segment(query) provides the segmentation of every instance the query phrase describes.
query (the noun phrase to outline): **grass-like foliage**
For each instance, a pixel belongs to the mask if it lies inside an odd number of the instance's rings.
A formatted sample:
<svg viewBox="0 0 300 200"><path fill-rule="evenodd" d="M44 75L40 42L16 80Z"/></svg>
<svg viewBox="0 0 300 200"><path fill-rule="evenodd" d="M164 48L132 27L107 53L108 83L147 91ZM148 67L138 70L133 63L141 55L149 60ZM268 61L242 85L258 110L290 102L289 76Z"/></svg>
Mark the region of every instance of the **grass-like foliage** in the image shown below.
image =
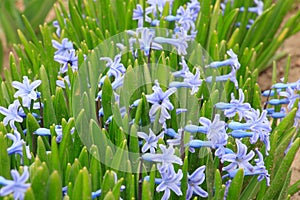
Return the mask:
<svg viewBox="0 0 300 200"><path fill-rule="evenodd" d="M285 75L280 83L275 82L277 77L275 59L281 56L276 53L281 44L300 29L300 11L283 22L294 1L290 0L240 1L200 0L182 1L176 0L148 1L98 0L69 0L67 9L61 1L54 5L56 16L53 22L42 24L49 8L44 1L24 1L26 9L23 14L15 11L12 3L4 1L14 14L1 15L0 21L9 41L16 41L17 36L20 42L13 45L16 55L9 54L10 69L4 69L4 76L0 81L0 196L9 199L214 199L286 199L299 191L300 180L290 186L292 161L300 147L299 131L300 109L300 81L288 82L290 59L286 65ZM262 91L257 83L259 73L273 63L273 84L270 90ZM35 33L38 26L40 35ZM54 1L47 1L51 6Z"/></svg>

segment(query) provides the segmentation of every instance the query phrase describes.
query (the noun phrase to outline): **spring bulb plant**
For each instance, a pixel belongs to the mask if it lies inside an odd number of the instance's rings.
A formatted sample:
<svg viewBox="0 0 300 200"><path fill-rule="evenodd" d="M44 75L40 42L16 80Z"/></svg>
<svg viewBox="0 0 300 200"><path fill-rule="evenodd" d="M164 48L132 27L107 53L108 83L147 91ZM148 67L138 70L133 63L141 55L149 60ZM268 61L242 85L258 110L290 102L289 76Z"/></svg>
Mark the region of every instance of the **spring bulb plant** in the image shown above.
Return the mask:
<svg viewBox="0 0 300 200"><path fill-rule="evenodd" d="M180 199L288 199L299 191L300 179L291 184L292 169L291 165L300 147L299 129L300 111L300 81L288 82L289 62L287 64L284 78L278 84L274 81L268 90L262 92L257 82L258 74L273 62L277 50L286 39L300 30L300 11L283 23L284 18L293 4L294 0L279 0L275 3L271 0L222 1L218 0L164 0L128 1L92 0L82 1L68 0L68 9L59 1L53 8L57 16L52 21L39 26L41 37L36 35L35 24L23 17L27 32L17 31L20 43L14 45L15 54L9 56L10 67L4 70L0 93L0 196L6 199ZM273 80L277 80L275 64Z"/></svg>

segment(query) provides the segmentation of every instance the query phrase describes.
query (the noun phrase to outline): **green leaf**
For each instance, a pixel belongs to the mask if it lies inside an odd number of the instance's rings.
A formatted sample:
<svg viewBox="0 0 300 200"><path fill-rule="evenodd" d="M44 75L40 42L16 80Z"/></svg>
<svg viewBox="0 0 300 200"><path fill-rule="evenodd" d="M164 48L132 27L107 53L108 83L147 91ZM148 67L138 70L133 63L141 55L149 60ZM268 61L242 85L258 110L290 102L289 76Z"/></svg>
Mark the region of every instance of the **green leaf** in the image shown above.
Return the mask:
<svg viewBox="0 0 300 200"><path fill-rule="evenodd" d="M110 191L105 195L104 200L116 200L114 197L113 193Z"/></svg>
<svg viewBox="0 0 300 200"><path fill-rule="evenodd" d="M31 187L34 193L36 199L45 199L47 196L47 191L45 188L47 187L47 183L49 178L49 171L45 163L42 163L41 165L34 169L30 170L32 174L31 177Z"/></svg>
<svg viewBox="0 0 300 200"><path fill-rule="evenodd" d="M108 118L108 117L112 115L113 92L111 84L109 79L107 77L104 81L104 82L102 90L102 103L104 114L105 119L104 120L105 122Z"/></svg>
<svg viewBox="0 0 300 200"><path fill-rule="evenodd" d="M59 159L59 154L58 147L56 141L56 137L54 137L56 136L52 137L51 144L51 168L50 166L51 171L52 171L56 170L61 176L62 174L61 167L61 163Z"/></svg>
<svg viewBox="0 0 300 200"><path fill-rule="evenodd" d="M122 184L124 179L122 178L120 178L115 185L112 191L115 198L115 199L119 199L120 197L120 193Z"/></svg>
<svg viewBox="0 0 300 200"><path fill-rule="evenodd" d="M151 196L150 185L148 181L146 180L144 180L142 184L142 199L145 200L150 200L154 198Z"/></svg>
<svg viewBox="0 0 300 200"><path fill-rule="evenodd" d="M41 91L43 91L42 93L42 97L44 105L43 114L43 120L42 118L45 127L48 127L54 123L55 124L57 124L56 115L55 113L51 95L50 92L50 87L47 73L44 66L41 66L41 67L39 71L40 78L42 82L41 86L40 87Z"/></svg>
<svg viewBox="0 0 300 200"><path fill-rule="evenodd" d="M103 182L101 187L102 191L101 199L103 199L103 197L105 197L109 192L110 194L115 184L114 172L113 174L113 172L108 170L108 172L107 170L104 176Z"/></svg>
<svg viewBox="0 0 300 200"><path fill-rule="evenodd" d="M290 149L286 155L283 159L278 171L272 181L270 186L266 192L263 198L264 200L274 199L282 189L283 185L285 182L287 175L287 173L289 170L296 154L299 149L300 145L300 138L297 138L294 142Z"/></svg>
<svg viewBox="0 0 300 200"><path fill-rule="evenodd" d="M228 193L227 199L239 199L240 194L242 189L244 176L244 171L242 167L241 169L239 169L231 183L229 188Z"/></svg>
<svg viewBox="0 0 300 200"><path fill-rule="evenodd" d="M213 199L216 200L222 200L224 197L225 188L223 184L222 185L222 180L221 175L219 170L217 169L215 172L214 186L215 188L215 194Z"/></svg>
<svg viewBox="0 0 300 200"><path fill-rule="evenodd" d="M47 194L47 198L50 200L61 200L62 198L62 185L60 176L58 172L59 171L53 171L53 172L50 176L48 181Z"/></svg>
<svg viewBox="0 0 300 200"><path fill-rule="evenodd" d="M26 119L26 125L27 129L26 140L29 144L31 151L35 154L37 150L37 135L34 134L35 131L40 127L37 121L34 116L30 113L28 113Z"/></svg>
<svg viewBox="0 0 300 200"><path fill-rule="evenodd" d="M47 162L46 149L43 141L41 137L42 136L38 136L37 141L37 155L40 159L43 162ZM45 137L47 137L46 135Z"/></svg>
<svg viewBox="0 0 300 200"><path fill-rule="evenodd" d="M97 146L93 145L90 150L90 170L92 185L92 191L95 191L99 189L101 185L102 181L102 176L103 178L101 164L99 160L99 155Z"/></svg>
<svg viewBox="0 0 300 200"><path fill-rule="evenodd" d="M10 177L10 160L7 151L7 144L5 140L4 136L2 132L0 132L0 147L1 145L0 152L0 176L4 176L2 177L9 179Z"/></svg>
<svg viewBox="0 0 300 200"><path fill-rule="evenodd" d="M24 200L35 200L34 192L33 191L31 187L30 187L26 190Z"/></svg>
<svg viewBox="0 0 300 200"><path fill-rule="evenodd" d="M45 19L53 5L56 0L41 1L37 0L31 0L26 6L25 11L24 9L24 14L28 19L31 25L35 28L39 25L43 23Z"/></svg>
<svg viewBox="0 0 300 200"><path fill-rule="evenodd" d="M285 181L279 196L278 199L287 199L288 195L288 186L290 185L292 170L289 170L287 174L287 177Z"/></svg>
<svg viewBox="0 0 300 200"><path fill-rule="evenodd" d="M297 193L300 189L300 180L299 180L293 184L289 186L288 190L288 194L292 196Z"/></svg>
<svg viewBox="0 0 300 200"><path fill-rule="evenodd" d="M89 173L86 167L82 167L84 168L80 170L75 182L75 184L73 190L73 199L91 199L91 192L92 194L91 188L91 184L90 180Z"/></svg>
<svg viewBox="0 0 300 200"><path fill-rule="evenodd" d="M85 145L82 149L82 150L79 156L79 161L82 167L89 167L89 159L88 152L86 147Z"/></svg>
<svg viewBox="0 0 300 200"><path fill-rule="evenodd" d="M181 194L183 195L178 198L184 200L186 199L186 194L188 183L188 160L189 162L187 155L184 160L184 163L182 169L183 176L181 182L181 190L183 194Z"/></svg>

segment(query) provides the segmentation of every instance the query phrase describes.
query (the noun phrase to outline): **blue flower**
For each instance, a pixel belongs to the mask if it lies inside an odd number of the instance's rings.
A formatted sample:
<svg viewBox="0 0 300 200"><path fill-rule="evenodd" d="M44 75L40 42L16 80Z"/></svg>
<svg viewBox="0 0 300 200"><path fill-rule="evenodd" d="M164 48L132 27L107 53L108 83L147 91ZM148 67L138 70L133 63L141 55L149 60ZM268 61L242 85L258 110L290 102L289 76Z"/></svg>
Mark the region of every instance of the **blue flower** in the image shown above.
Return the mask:
<svg viewBox="0 0 300 200"><path fill-rule="evenodd" d="M175 154L174 156L175 151L172 145L170 145L167 149L165 145L160 144L159 146L162 152L162 154L156 153L157 154L151 153L147 153L142 155L142 158L147 161L156 162L162 163L164 167L165 166L170 165L170 164L175 163L181 165L183 164L182 160L178 157Z"/></svg>
<svg viewBox="0 0 300 200"><path fill-rule="evenodd" d="M265 109L260 115L260 111L258 110L254 110L251 112L246 112L248 113L247 117L249 118L245 121L249 124L251 124L250 130L254 132L255 134L250 138L250 142L253 144L257 142L258 138L266 145L266 154L270 149L270 143L269 136L272 129L271 128L269 120L267 118L267 112Z"/></svg>
<svg viewBox="0 0 300 200"><path fill-rule="evenodd" d="M192 89L191 94L192 95L198 92L199 88L202 84L202 79L200 77L200 71L197 67L196 72L196 74L195 75L191 73L186 73L184 80L184 81L189 87L190 88Z"/></svg>
<svg viewBox="0 0 300 200"><path fill-rule="evenodd" d="M18 90L14 95L15 98L20 97L22 98L22 103L24 107L26 107L30 108L31 102L31 100L35 101L38 97L38 95L36 91L34 90L41 84L41 80L37 80L32 82L30 84L27 76L23 76L23 83L17 81L13 81L12 84L12 86Z"/></svg>
<svg viewBox="0 0 300 200"><path fill-rule="evenodd" d="M150 128L149 129L149 135L147 135L147 134L143 132L139 132L137 133L138 137L139 137L145 140L146 141L142 148L142 153L145 153L148 149L149 151L149 148L151 153L155 153L157 146L158 141L161 137L161 140L164 136L164 132L163 132L156 136Z"/></svg>
<svg viewBox="0 0 300 200"><path fill-rule="evenodd" d="M293 108L294 104L297 99L300 99L300 95L299 94L295 94L295 90L290 87L287 87L286 90L287 91L283 91L279 92L279 95L285 97L287 100L288 98L288 109L292 110L291 109Z"/></svg>
<svg viewBox="0 0 300 200"><path fill-rule="evenodd" d="M214 119L212 123L211 120L210 120L204 117L200 117L199 121L204 127L207 131L206 133L207 137L208 140L212 142L212 147L215 148L218 146L222 145L226 145L227 143L228 136L226 132L226 126L225 128L226 123L224 121L220 121L220 115L218 114L216 114Z"/></svg>
<svg viewBox="0 0 300 200"><path fill-rule="evenodd" d="M263 9L264 5L263 1L259 0L254 0L254 3L258 6L254 7L250 7L248 8L248 12L256 13L257 15L261 15L263 13ZM242 12L244 11L244 7L241 7L240 10Z"/></svg>
<svg viewBox="0 0 300 200"><path fill-rule="evenodd" d="M71 50L73 50L73 43L68 40L68 38L65 38L63 39L61 44L55 40L52 40L52 46L56 49L58 50L55 53L55 55L60 55L65 56L63 55L68 55Z"/></svg>
<svg viewBox="0 0 300 200"><path fill-rule="evenodd" d="M298 80L298 81L290 83L277 83L272 86L272 88L279 89L279 90L284 89L290 87L293 89L300 90L300 80Z"/></svg>
<svg viewBox="0 0 300 200"><path fill-rule="evenodd" d="M255 150L258 156L258 159L254 159L254 160L256 164L253 168L252 171L247 170L249 169L244 169L244 176L251 176L258 175L257 181L261 181L264 179L266 179L266 182L267 186L270 186L270 176L267 169L266 168L264 164L263 157L263 155L259 152L257 148ZM233 170L228 172L228 174L223 176L223 178L227 177L234 178L238 170L239 169L235 169Z"/></svg>
<svg viewBox="0 0 300 200"><path fill-rule="evenodd" d="M254 169L254 168L250 163L249 161L255 156L255 153L251 150L247 155L247 146L244 144L238 139L236 139L237 149L237 153L232 153L226 154L222 156L221 161L223 163L226 161L231 163L225 167L223 167L223 170L230 172L231 171L242 168L244 169L252 172Z"/></svg>
<svg viewBox="0 0 300 200"><path fill-rule="evenodd" d="M61 77L60 76L56 82L56 85L62 88L66 88L67 85L69 89L71 86L70 79L69 81L69 76L68 75L66 76L62 77L64 78Z"/></svg>
<svg viewBox="0 0 300 200"><path fill-rule="evenodd" d="M144 11L141 5L139 4L138 3L136 9L133 10L133 15L132 19L134 20L138 20L138 26L139 28L143 27L144 19ZM145 17L145 21L150 23L151 22L151 18L146 15L149 14L149 10L148 13L146 11Z"/></svg>
<svg viewBox="0 0 300 200"><path fill-rule="evenodd" d="M168 114L168 110L172 110L175 108L174 107L170 101L169 98L172 94L176 92L176 88L170 88L166 91L164 93L159 85L158 81L155 81L155 85L152 88L154 92L153 94L147 96L147 101L152 104L152 105L149 112L150 119L151 117L155 117L155 115L158 111L160 108L160 116L159 121L162 125L166 120L166 119L170 119L171 117L169 113Z"/></svg>
<svg viewBox="0 0 300 200"><path fill-rule="evenodd" d="M56 29L56 33L58 37L60 37L61 29L59 24L57 20L53 21L52 25L53 23L53 25Z"/></svg>
<svg viewBox="0 0 300 200"><path fill-rule="evenodd" d="M228 80L229 80L234 83L234 84L237 90L239 88L238 86L238 82L236 78L236 69L234 68L232 68L232 70L229 74L217 76L215 77L215 81L218 82L224 82ZM210 76L206 78L206 82L208 83L212 83L213 78L214 77Z"/></svg>
<svg viewBox="0 0 300 200"><path fill-rule="evenodd" d="M176 195L181 196L182 194L180 187L181 180L183 176L181 169L179 169L177 173L175 173L173 165L169 165L166 167L160 167L159 169L162 179L161 183L156 187L156 191L159 192L164 191L164 196L163 194L162 200L168 200L170 196L171 190L175 192Z"/></svg>
<svg viewBox="0 0 300 200"><path fill-rule="evenodd" d="M235 116L237 112L239 119L240 122L245 115L245 112L251 110L251 107L249 103L244 103L244 94L242 90L243 89L239 89L239 100L236 100L233 93L231 95L231 99L230 103L217 103L215 106L215 107L224 111L224 114L225 116L230 118Z"/></svg>
<svg viewBox="0 0 300 200"><path fill-rule="evenodd" d="M165 130L166 135L167 135L173 138L174 139L168 139L167 141L168 145L176 146L180 146L182 142L182 135L184 132L184 130L182 129L178 129L178 133L176 133L174 129L170 128L169 128ZM193 147L189 146L189 151L193 153L195 152L195 149ZM192 136L191 134L188 142L192 141L193 139L193 134Z"/></svg>
<svg viewBox="0 0 300 200"><path fill-rule="evenodd" d="M25 182L28 180L29 176L28 167L26 166L24 166L24 170L22 175L20 176L17 170L11 170L11 175L13 179L14 180L7 180L5 181L5 185L4 187L0 189L0 196L6 196L12 193L13 193L14 199L16 200L18 199L23 200L25 195L24 194L26 191L30 186L30 184ZM5 179L2 177L0 177L0 179Z"/></svg>
<svg viewBox="0 0 300 200"><path fill-rule="evenodd" d="M103 60L107 62L106 67L109 67L109 71L108 69L107 74L110 78L112 76L116 78L120 77L121 75L125 74L126 70L126 69L122 63L120 63L121 61L121 54L117 54L113 61L111 58L107 57L101 57L100 60Z"/></svg>
<svg viewBox="0 0 300 200"><path fill-rule="evenodd" d="M16 100L11 104L9 105L8 109L5 108L0 106L0 113L6 116L5 117L3 120L3 122L5 126L9 123L12 129L17 130L17 129L14 123L17 122L23 122L23 118L18 114L18 110L20 106L20 102L17 100Z"/></svg>
<svg viewBox="0 0 300 200"><path fill-rule="evenodd" d="M152 14L156 17L158 17L158 12L162 13L163 10L167 1L168 2L170 3L170 10L171 12L172 4L174 0L147 0L147 3L151 6L147 7L146 12L149 13L154 13Z"/></svg>
<svg viewBox="0 0 300 200"><path fill-rule="evenodd" d="M193 194L198 195L196 196L204 197L204 198L208 197L208 193L199 186L199 185L203 183L205 179L205 175L204 173L206 166L202 166L197 169L190 175L188 175L188 187L186 195L186 199L191 199Z"/></svg>
<svg viewBox="0 0 300 200"><path fill-rule="evenodd" d="M215 68L216 68L224 66L230 66L236 70L238 70L240 68L240 64L238 60L238 56L234 53L232 49L231 49L227 51L227 53L231 58L228 59L223 61L216 61L211 63L206 67Z"/></svg>
<svg viewBox="0 0 300 200"><path fill-rule="evenodd" d="M153 39L155 37L155 33L153 30L146 28L139 28L135 31L137 32L131 31L132 30L127 31L128 34L133 36L135 36L129 39L130 47L130 48L133 53L133 44L137 42L139 43L139 49L143 50L145 56L149 56L150 52L151 49L160 50L162 50L163 49L161 45L155 42ZM140 39L139 37L140 34Z"/></svg>
<svg viewBox="0 0 300 200"><path fill-rule="evenodd" d="M181 28L176 33L177 38L170 38L160 37L156 37L155 36L154 41L160 44L169 44L173 46L177 49L177 53L180 55L186 55L187 53L188 43L186 42L192 40L192 37L187 35L186 31Z"/></svg>
<svg viewBox="0 0 300 200"><path fill-rule="evenodd" d="M189 73L190 73L189 67L188 66L183 56L181 58L181 62L178 63L182 66L182 69L178 71L172 73L174 77L181 77L185 78L186 74Z"/></svg>
<svg viewBox="0 0 300 200"><path fill-rule="evenodd" d="M68 54L64 55L56 55L54 56L54 60L58 62L62 65L60 69L60 73L62 74L68 71L68 65L70 65L73 71L77 71L78 69L78 58L75 54L75 50L73 48Z"/></svg>
<svg viewBox="0 0 300 200"><path fill-rule="evenodd" d="M8 149L7 147L7 151L9 155L14 154L20 154L18 155L23 156L23 145L25 145L26 144L24 140L22 139L21 138L20 133L18 131L14 131L14 134L9 133L5 136L13 141L13 143ZM31 155L30 153L29 146L25 146L26 154L27 158L30 159L31 159Z"/></svg>

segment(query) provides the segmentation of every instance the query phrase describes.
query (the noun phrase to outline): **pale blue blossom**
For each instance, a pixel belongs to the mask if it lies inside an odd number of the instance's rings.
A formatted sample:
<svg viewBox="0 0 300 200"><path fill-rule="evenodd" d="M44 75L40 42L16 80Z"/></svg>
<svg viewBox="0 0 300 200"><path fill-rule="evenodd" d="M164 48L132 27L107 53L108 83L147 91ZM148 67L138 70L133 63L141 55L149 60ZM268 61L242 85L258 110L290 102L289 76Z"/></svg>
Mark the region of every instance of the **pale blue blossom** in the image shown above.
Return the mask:
<svg viewBox="0 0 300 200"><path fill-rule="evenodd" d="M279 95L285 97L287 100L288 98L288 109L291 110L293 108L294 104L297 99L300 99L300 95L296 93L296 91L290 87L288 87L287 86L286 91L283 91L279 92Z"/></svg>
<svg viewBox="0 0 300 200"><path fill-rule="evenodd" d="M60 69L60 73L62 74L67 72L68 70L68 65L70 65L73 71L77 71L78 69L78 58L75 54L75 50L73 48L68 54L64 55L56 55L54 56L54 60L58 62L62 65Z"/></svg>
<svg viewBox="0 0 300 200"><path fill-rule="evenodd" d="M256 164L252 169L251 172L249 169L245 168L243 168L244 170L244 176L253 176L258 175L258 177L257 179L259 182L263 180L264 179L266 179L266 182L267 186L270 186L270 176L267 169L266 168L264 163L263 156L256 147L255 151L258 156L258 158L254 160ZM227 177L234 178L236 174L238 171L238 169L235 169L231 171L228 171L228 174L224 175L223 178Z"/></svg>
<svg viewBox="0 0 300 200"><path fill-rule="evenodd" d="M238 89L239 88L238 83L236 76L236 74L237 70L234 68L232 68L231 72L229 74L217 76L215 77L215 81L218 82L225 82L229 80L234 83L236 89ZM206 82L208 83L212 83L213 79L213 78L214 77L210 76L206 78Z"/></svg>
<svg viewBox="0 0 300 200"><path fill-rule="evenodd" d="M205 198L208 197L208 193L199 186L199 185L203 183L205 179L205 173L204 173L206 166L202 166L198 168L190 175L188 175L188 187L186 195L186 199L191 199L193 195L194 194L201 197Z"/></svg>
<svg viewBox="0 0 300 200"><path fill-rule="evenodd" d="M233 92L231 95L231 99L230 103L225 103L221 102L216 104L215 107L224 111L224 115L229 118L234 117L238 113L239 119L240 122L245 115L245 112L251 110L251 105L248 103L244 103L244 94L242 90L243 89L239 89L239 100L235 99Z"/></svg>
<svg viewBox="0 0 300 200"><path fill-rule="evenodd" d="M230 58L223 61L216 61L211 63L206 67L215 68L216 68L224 66L230 66L236 70L238 70L240 67L241 66L239 62L238 57L233 51L232 49L231 49L227 51L227 53L230 57Z"/></svg>
<svg viewBox="0 0 300 200"><path fill-rule="evenodd" d="M264 5L263 1L259 0L254 0L254 3L257 5L254 7L248 7L248 12L256 13L258 16L262 14L263 13L263 9ZM242 12L244 11L244 7L241 7L240 10Z"/></svg>
<svg viewBox="0 0 300 200"><path fill-rule="evenodd" d="M164 145L160 144L159 146L162 152L163 153L146 153L142 155L142 158L147 161L154 162L162 163L163 166L173 165L171 164L174 163L181 165L184 163L182 161L178 156L174 155L175 151L175 150L171 144L168 148Z"/></svg>
<svg viewBox="0 0 300 200"><path fill-rule="evenodd" d="M60 37L61 29L59 24L57 20L53 21L52 25L53 23L53 25L56 29L56 34L59 38Z"/></svg>
<svg viewBox="0 0 300 200"><path fill-rule="evenodd" d="M255 153L251 150L247 155L247 150L248 150L246 145L242 143L239 139L236 139L237 151L237 153L232 153L223 155L221 159L222 164L223 163L226 161L231 163L223 168L224 171L228 171L229 172L242 168L249 171L253 171L254 169L254 168L250 163L250 162L255 155Z"/></svg>
<svg viewBox="0 0 300 200"><path fill-rule="evenodd" d="M203 81L200 76L200 71L197 67L196 72L196 74L195 75L191 73L187 73L185 76L184 81L189 87L190 88L192 89L191 94L192 95L198 92L199 88L202 84Z"/></svg>
<svg viewBox="0 0 300 200"><path fill-rule="evenodd" d="M30 184L28 183L26 183L29 177L28 167L26 166L24 166L23 174L20 176L19 172L16 170L11 170L11 175L13 179L14 180L6 180L4 185L5 186L0 189L0 196L6 196L12 193L13 193L14 199L17 200L23 200L25 196L25 193L30 186ZM0 179L5 179L2 177L0 177Z"/></svg>
<svg viewBox="0 0 300 200"><path fill-rule="evenodd" d="M161 50L163 49L161 45L154 41L155 33L155 31L151 29L145 28L139 28L135 31L130 30L126 32L129 33L127 34L134 36L129 39L130 47L130 48L133 53L134 49L133 44L136 43L138 43L139 47L138 45L135 49L140 49L144 51L144 55L147 56L149 56L151 48L152 49L157 50Z"/></svg>
<svg viewBox="0 0 300 200"><path fill-rule="evenodd" d="M181 169L179 169L177 173L175 173L173 165L169 165L166 167L160 167L159 169L162 179L161 183L156 187L156 191L159 192L164 191L164 196L163 194L162 200L168 200L170 196L171 190L174 191L177 196L181 196L182 194L182 192L180 186L181 180L183 176Z"/></svg>
<svg viewBox="0 0 300 200"><path fill-rule="evenodd" d="M16 100L11 104L9 105L8 109L4 108L5 107L0 106L0 113L4 115L5 115L3 122L5 126L9 123L12 129L17 130L17 127L15 126L15 122L23 122L23 118L19 115L18 111L20 106L20 102L17 100Z"/></svg>
<svg viewBox="0 0 300 200"><path fill-rule="evenodd" d="M165 6L166 2L169 2L170 6L170 10L171 12L173 1L175 0L147 0L147 2L150 6L146 8L146 12L149 13L154 13L152 14L156 17L161 17L159 16L158 16L158 12L162 14L162 12Z"/></svg>
<svg viewBox="0 0 300 200"><path fill-rule="evenodd" d="M26 143L21 137L20 133L18 131L14 131L14 134L9 133L5 136L13 141L13 143L9 148L8 146L7 151L9 155L14 154L20 154L18 155L23 156L23 145L27 144ZM27 158L30 159L31 159L31 156L29 146L25 146L26 154Z"/></svg>
<svg viewBox="0 0 300 200"><path fill-rule="evenodd" d="M242 123L236 122L233 121L228 124L228 127L233 130L248 130L253 132L253 134L251 138L250 139L250 143L252 144L256 143L259 138L266 146L266 154L270 149L270 142L269 137L271 130L270 123L268 119L267 118L267 111L265 110L260 114L260 110L254 110L252 109L251 111L247 111L245 116L246 120L246 123Z"/></svg>
<svg viewBox="0 0 300 200"><path fill-rule="evenodd" d="M183 56L181 58L181 62L179 62L179 65L183 66L182 67L182 69L178 71L172 73L174 77L181 77L185 78L186 74L190 73L189 67L188 66Z"/></svg>
<svg viewBox="0 0 300 200"><path fill-rule="evenodd" d="M55 55L60 55L65 56L63 55L68 55L69 53L73 48L73 44L72 42L67 39L69 38L64 38L61 43L61 44L55 40L52 40L52 46L56 49L58 50L55 53Z"/></svg>
<svg viewBox="0 0 300 200"><path fill-rule="evenodd" d="M140 27L138 28L143 27L144 19L144 11L141 5L139 4L138 3L136 9L133 10L133 15L132 19L135 20L139 21L138 22L138 27ZM145 21L150 23L151 22L151 18L146 15L150 13L146 13L145 16Z"/></svg>
<svg viewBox="0 0 300 200"><path fill-rule="evenodd" d="M58 78L60 79L56 80L56 84L57 86L62 88L66 88L67 85L69 89L71 86L70 79L69 81L69 76L68 75L66 76L62 77L64 78L60 77Z"/></svg>
<svg viewBox="0 0 300 200"><path fill-rule="evenodd" d="M293 89L300 90L300 78L298 81L290 83L277 83L272 86L272 88L281 90L282 89L288 88L289 87Z"/></svg>
<svg viewBox="0 0 300 200"><path fill-rule="evenodd" d="M150 149L151 154L156 152L157 144L159 139L163 139L164 135L164 132L161 132L157 137L149 127L149 134L147 134L144 132L139 132L137 133L138 137L139 137L145 140L145 143L142 148L142 153L144 153Z"/></svg>
<svg viewBox="0 0 300 200"><path fill-rule="evenodd" d="M112 76L116 78L120 77L121 75L125 74L126 70L126 69L122 63L121 62L121 54L117 54L114 58L114 60L108 57L101 57L100 60L103 60L107 62L106 67L108 67L109 68L106 74L110 77L112 77Z"/></svg>
<svg viewBox="0 0 300 200"><path fill-rule="evenodd" d="M188 33L182 28L180 28L178 32L177 30L175 33L176 34L175 38L157 37L154 38L154 42L161 44L169 44L175 47L179 55L186 55L187 53L188 44L187 42L192 40L194 38L191 36L186 34Z"/></svg>
<svg viewBox="0 0 300 200"><path fill-rule="evenodd" d="M14 81L12 82L12 86L18 90L14 95L15 98L20 97L22 98L22 103L24 107L26 107L30 108L31 102L31 100L35 101L38 97L38 93L34 90L41 84L41 80L37 80L30 83L27 76L23 76L23 82Z"/></svg>
<svg viewBox="0 0 300 200"><path fill-rule="evenodd" d="M220 115L218 114L216 114L214 118L213 122L210 120L204 117L201 117L199 120L200 123L204 126L207 131L206 133L207 137L208 140L212 142L213 148L215 148L220 145L226 145L227 143L228 136L226 132L226 124L224 121L220 121Z"/></svg>
<svg viewBox="0 0 300 200"><path fill-rule="evenodd" d="M154 92L153 94L147 96L147 101L152 104L149 113L150 118L154 116L160 109L160 116L159 121L162 125L166 120L171 118L170 113L169 115L168 110L170 111L174 109L174 107L170 101L169 98L172 94L176 92L176 88L170 88L166 91L164 93L159 85L158 81L156 81L154 86L152 88Z"/></svg>

